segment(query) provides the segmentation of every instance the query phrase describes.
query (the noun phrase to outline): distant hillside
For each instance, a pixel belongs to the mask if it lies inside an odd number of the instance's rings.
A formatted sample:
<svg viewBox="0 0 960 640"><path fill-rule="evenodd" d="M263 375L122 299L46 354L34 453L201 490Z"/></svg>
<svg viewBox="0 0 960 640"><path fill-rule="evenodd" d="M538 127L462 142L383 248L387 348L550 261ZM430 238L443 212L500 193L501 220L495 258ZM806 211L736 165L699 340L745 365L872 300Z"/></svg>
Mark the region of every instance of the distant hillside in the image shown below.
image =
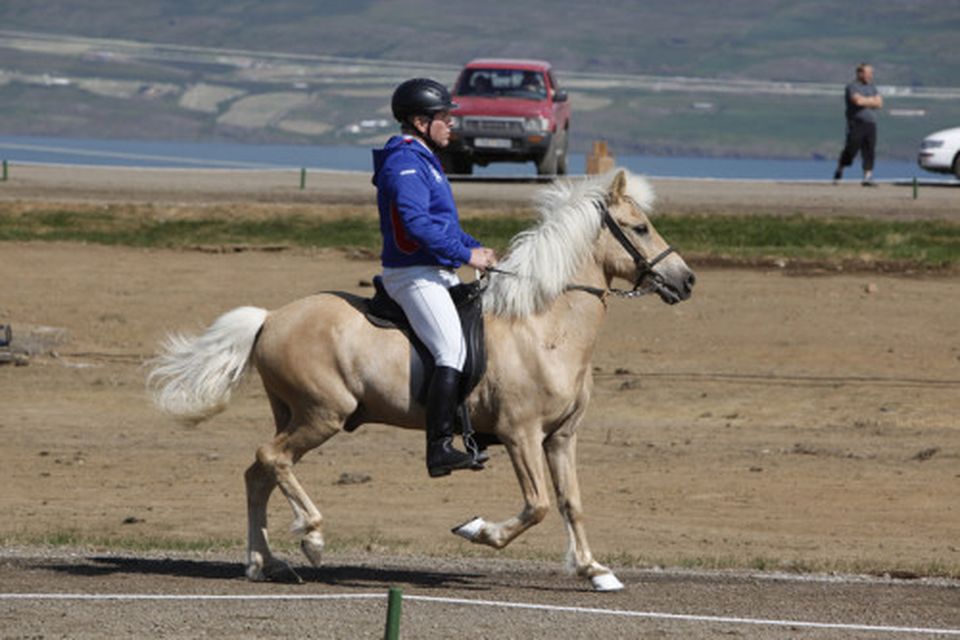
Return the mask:
<svg viewBox="0 0 960 640"><path fill-rule="evenodd" d="M960 53L954 41L960 30L960 4L955 0L878 0L868 6L838 1L627 2L623 1L450 2L407 0L228 2L171 0L137 3L104 0L44 1L5 0L0 6L0 134L365 145L378 144L394 127L388 111L389 91L403 78L426 74L451 83L463 61L479 56L539 57L552 61L574 107L571 147L584 152L595 139L607 139L615 153L800 157L835 157L843 135L842 88L861 59L875 63L877 82L888 90L887 108L881 116L879 154L885 157L912 158L923 134L960 123Z"/></svg>
<svg viewBox="0 0 960 640"><path fill-rule="evenodd" d="M833 0L790 1L778 0L644 0L598 0L466 1L446 0L157 0L136 3L125 0L6 0L0 4L0 28L205 46L410 61L459 64L472 57L491 54L546 58L565 70L827 82L846 81L852 65L864 59L875 62L879 82L903 85L960 85L960 4L955 0L874 0L868 3Z"/></svg>

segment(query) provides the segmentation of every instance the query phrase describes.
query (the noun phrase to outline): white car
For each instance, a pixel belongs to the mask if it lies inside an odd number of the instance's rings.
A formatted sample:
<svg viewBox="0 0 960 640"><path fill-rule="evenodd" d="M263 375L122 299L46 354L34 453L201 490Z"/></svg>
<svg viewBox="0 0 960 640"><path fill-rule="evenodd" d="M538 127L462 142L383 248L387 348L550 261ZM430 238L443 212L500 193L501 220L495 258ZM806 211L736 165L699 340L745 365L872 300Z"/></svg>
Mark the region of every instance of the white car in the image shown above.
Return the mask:
<svg viewBox="0 0 960 640"><path fill-rule="evenodd" d="M951 173L960 179L960 127L935 132L929 135L922 141L918 158L918 163L920 167L926 170L939 173Z"/></svg>

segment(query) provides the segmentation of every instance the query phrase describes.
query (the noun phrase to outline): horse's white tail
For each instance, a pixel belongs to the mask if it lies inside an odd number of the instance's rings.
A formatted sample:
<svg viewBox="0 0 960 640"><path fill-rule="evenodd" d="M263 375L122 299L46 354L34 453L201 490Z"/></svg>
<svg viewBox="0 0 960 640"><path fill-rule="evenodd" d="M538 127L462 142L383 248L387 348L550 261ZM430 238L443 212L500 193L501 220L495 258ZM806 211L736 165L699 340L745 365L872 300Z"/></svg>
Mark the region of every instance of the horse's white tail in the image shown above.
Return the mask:
<svg viewBox="0 0 960 640"><path fill-rule="evenodd" d="M151 361L152 369L147 378L147 388L157 408L186 422L198 423L224 410L235 387L245 373L256 337L267 316L267 310L255 307L239 307L220 316L205 332L198 336L174 334L168 336L158 357Z"/></svg>

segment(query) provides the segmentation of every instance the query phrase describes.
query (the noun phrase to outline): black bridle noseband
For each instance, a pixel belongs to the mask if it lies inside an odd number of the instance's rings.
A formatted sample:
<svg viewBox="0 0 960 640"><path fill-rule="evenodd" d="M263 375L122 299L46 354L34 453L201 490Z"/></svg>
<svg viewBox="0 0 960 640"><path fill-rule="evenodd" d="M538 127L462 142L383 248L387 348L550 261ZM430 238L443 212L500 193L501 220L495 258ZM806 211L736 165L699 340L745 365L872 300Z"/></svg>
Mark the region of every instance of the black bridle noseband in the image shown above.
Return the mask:
<svg viewBox="0 0 960 640"><path fill-rule="evenodd" d="M653 268L676 250L670 245L652 259L647 259L630 240L620 225L609 212L606 202L597 200L596 205L601 214L602 222L614 237L633 259L637 270L637 275L632 292L625 292L634 296L662 290L664 284L663 279Z"/></svg>

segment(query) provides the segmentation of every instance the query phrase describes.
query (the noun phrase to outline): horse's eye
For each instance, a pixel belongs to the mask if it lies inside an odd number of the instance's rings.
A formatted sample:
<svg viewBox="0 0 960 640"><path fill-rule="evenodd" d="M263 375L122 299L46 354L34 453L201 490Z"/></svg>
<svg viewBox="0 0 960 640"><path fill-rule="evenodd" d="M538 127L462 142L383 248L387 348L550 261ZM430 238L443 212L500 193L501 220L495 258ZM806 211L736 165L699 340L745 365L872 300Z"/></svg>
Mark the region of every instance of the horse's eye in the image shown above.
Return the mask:
<svg viewBox="0 0 960 640"><path fill-rule="evenodd" d="M649 229L647 224L639 224L633 227L633 231L639 235L644 235L648 233Z"/></svg>

